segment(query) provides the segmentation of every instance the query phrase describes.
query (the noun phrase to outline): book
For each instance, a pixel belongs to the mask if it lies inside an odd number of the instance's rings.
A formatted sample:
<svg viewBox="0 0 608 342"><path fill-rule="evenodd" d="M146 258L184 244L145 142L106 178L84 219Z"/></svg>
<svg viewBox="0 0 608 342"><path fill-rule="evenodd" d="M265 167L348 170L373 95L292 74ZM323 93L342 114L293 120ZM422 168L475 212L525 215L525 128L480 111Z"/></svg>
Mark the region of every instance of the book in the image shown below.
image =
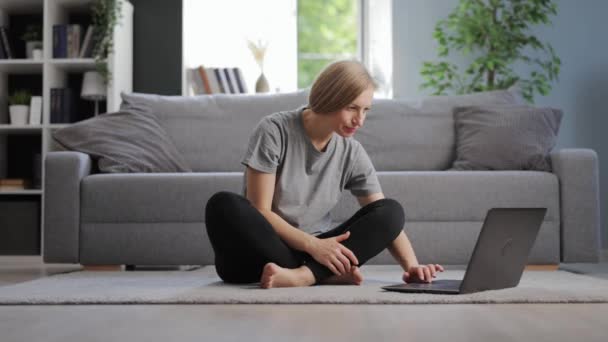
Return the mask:
<svg viewBox="0 0 608 342"><path fill-rule="evenodd" d="M92 38L94 25L88 25L85 34L82 45L80 49L79 56L81 58L85 58L86 54L86 52L90 49L89 46L92 45Z"/></svg>
<svg viewBox="0 0 608 342"><path fill-rule="evenodd" d="M220 93L224 93L226 92L223 79L223 74L220 69L221 68L214 68L214 73L217 80L218 86L219 84Z"/></svg>
<svg viewBox="0 0 608 342"><path fill-rule="evenodd" d="M238 87L238 83L236 78L237 76L234 72L234 68L226 68L227 71L230 77L230 80L232 88L234 93L241 93L240 89Z"/></svg>
<svg viewBox="0 0 608 342"><path fill-rule="evenodd" d="M21 185L0 185L0 190L4 191L17 190L22 190L26 189L26 187Z"/></svg>
<svg viewBox="0 0 608 342"><path fill-rule="evenodd" d="M53 58L67 58L67 39L68 39L67 35L68 25L53 25Z"/></svg>
<svg viewBox="0 0 608 342"><path fill-rule="evenodd" d="M219 93L221 92L217 77L215 75L215 68L206 68L207 72L209 76L209 80L211 91L212 94Z"/></svg>
<svg viewBox="0 0 608 342"><path fill-rule="evenodd" d="M225 76L225 80L228 87L228 93L235 93L234 88L233 90L231 79L228 70L228 68L221 68L223 73Z"/></svg>
<svg viewBox="0 0 608 342"><path fill-rule="evenodd" d="M6 51L4 45L2 41L2 39L0 39L0 59L7 59L8 57L6 53Z"/></svg>
<svg viewBox="0 0 608 342"><path fill-rule="evenodd" d="M62 120L60 109L60 98L59 100L61 88L51 88L50 91L50 123L64 123Z"/></svg>
<svg viewBox="0 0 608 342"><path fill-rule="evenodd" d="M238 88L240 93L247 93L247 88L245 84L241 69L237 67L232 69L234 70L234 74L235 72Z"/></svg>
<svg viewBox="0 0 608 342"><path fill-rule="evenodd" d="M27 185L28 181L27 179L23 178L3 178L1 179L0 180L0 185Z"/></svg>
<svg viewBox="0 0 608 342"><path fill-rule="evenodd" d="M67 58L78 58L80 49L81 31L81 26L77 24L70 24L67 28Z"/></svg>
<svg viewBox="0 0 608 342"><path fill-rule="evenodd" d="M61 88L60 97L59 102L60 100L60 115L62 119L62 122L67 123L71 123L77 121L77 120L74 116L73 110L74 106L74 101L73 90L70 88Z"/></svg>
<svg viewBox="0 0 608 342"><path fill-rule="evenodd" d="M13 52L11 46L9 38L8 30L6 27L2 26L0 28L0 33L2 41L2 44L5 50L4 52L5 52L7 57L6 58L10 59L14 58L13 56Z"/></svg>
<svg viewBox="0 0 608 342"><path fill-rule="evenodd" d="M199 95L204 94L204 89L197 68L188 68L187 71L188 84L192 85L191 86L193 95Z"/></svg>
<svg viewBox="0 0 608 342"><path fill-rule="evenodd" d="M204 93L207 94L211 94L211 88L209 82L208 76L204 67L201 64L198 69L201 80L202 80Z"/></svg>
<svg viewBox="0 0 608 342"><path fill-rule="evenodd" d="M31 182L29 179L19 178L3 178L5 179L0 179L0 190L21 190L32 187L31 186Z"/></svg>
<svg viewBox="0 0 608 342"><path fill-rule="evenodd" d="M30 103L29 124L34 125L38 125L42 123L41 121L42 111L42 97L40 96L32 96L31 99Z"/></svg>

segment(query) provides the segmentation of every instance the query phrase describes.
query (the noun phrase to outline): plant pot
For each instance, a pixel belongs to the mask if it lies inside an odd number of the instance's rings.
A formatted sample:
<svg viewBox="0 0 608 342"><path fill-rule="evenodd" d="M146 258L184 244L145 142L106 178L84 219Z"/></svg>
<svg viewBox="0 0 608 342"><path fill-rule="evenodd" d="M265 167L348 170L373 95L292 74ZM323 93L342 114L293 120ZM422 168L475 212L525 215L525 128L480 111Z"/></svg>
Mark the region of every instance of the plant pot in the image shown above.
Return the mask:
<svg viewBox="0 0 608 342"><path fill-rule="evenodd" d="M259 77L256 83L256 93L265 93L269 92L269 85L267 80L263 72L262 73Z"/></svg>
<svg viewBox="0 0 608 342"><path fill-rule="evenodd" d="M28 121L29 107L28 105L11 105L10 107L9 105L10 119L10 123L13 125L26 125Z"/></svg>
<svg viewBox="0 0 608 342"><path fill-rule="evenodd" d="M26 58L30 58L29 59L33 58L33 50L36 49L42 49L43 43L42 45L42 41L27 41L26 44Z"/></svg>
<svg viewBox="0 0 608 342"><path fill-rule="evenodd" d="M32 52L32 58L35 60L39 60L43 59L43 50L40 48L34 48Z"/></svg>

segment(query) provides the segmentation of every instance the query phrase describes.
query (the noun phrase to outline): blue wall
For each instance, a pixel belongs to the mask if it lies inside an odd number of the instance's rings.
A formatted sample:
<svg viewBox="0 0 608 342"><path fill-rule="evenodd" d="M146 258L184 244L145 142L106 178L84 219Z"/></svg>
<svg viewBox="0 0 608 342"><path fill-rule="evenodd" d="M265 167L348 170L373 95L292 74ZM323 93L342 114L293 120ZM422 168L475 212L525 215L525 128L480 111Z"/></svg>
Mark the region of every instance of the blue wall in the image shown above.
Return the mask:
<svg viewBox="0 0 608 342"><path fill-rule="evenodd" d="M598 153L600 164L600 189L601 221L604 247L608 247L608 140L608 21L604 18L608 11L608 0L591 0L579 1L564 0L555 2L558 7L558 14L552 18L552 25L535 29L535 33L542 42L550 42L563 62L559 81L554 84L550 96L536 96L536 105L554 106L564 110L564 117L561 124L558 141L556 148L573 147L591 148ZM423 61L436 59L436 42L431 36L437 21L446 17L457 4L458 0L394 0L393 22L394 64L394 98L417 98L428 94L428 91L420 91L418 87L422 80L419 71ZM455 61L462 65L466 60L460 56L455 56ZM523 71L526 67L518 67Z"/></svg>

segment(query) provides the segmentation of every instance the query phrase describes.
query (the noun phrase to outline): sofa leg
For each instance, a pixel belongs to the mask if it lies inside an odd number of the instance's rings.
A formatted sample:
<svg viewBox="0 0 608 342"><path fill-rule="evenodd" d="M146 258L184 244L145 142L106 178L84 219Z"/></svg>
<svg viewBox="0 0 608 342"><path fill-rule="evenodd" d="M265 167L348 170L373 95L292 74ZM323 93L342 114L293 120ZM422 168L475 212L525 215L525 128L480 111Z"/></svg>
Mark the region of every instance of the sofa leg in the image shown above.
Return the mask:
<svg viewBox="0 0 608 342"><path fill-rule="evenodd" d="M82 265L84 271L121 271L122 269L122 265Z"/></svg>
<svg viewBox="0 0 608 342"><path fill-rule="evenodd" d="M532 265L527 265L525 268L526 271L557 271L559 266L559 264L534 264Z"/></svg>

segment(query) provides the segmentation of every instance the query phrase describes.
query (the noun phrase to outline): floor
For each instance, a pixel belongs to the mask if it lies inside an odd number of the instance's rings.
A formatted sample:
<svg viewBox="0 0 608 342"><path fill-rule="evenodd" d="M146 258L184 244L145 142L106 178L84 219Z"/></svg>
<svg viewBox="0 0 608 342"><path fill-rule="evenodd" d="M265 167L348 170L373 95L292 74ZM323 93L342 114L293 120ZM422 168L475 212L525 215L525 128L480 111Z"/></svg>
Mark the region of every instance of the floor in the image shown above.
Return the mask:
<svg viewBox="0 0 608 342"><path fill-rule="evenodd" d="M175 341L260 341L275 340L304 341L317 340L340 341L444 340L457 341L579 341L608 341L608 304L492 304L404 305L285 305L80 305L0 306L0 338L1 342L24 341L112 341L116 340ZM43 264L40 257L0 257L0 286L16 283L81 268L76 265ZM608 279L608 250L602 253L602 262L598 264L560 264L561 268Z"/></svg>

